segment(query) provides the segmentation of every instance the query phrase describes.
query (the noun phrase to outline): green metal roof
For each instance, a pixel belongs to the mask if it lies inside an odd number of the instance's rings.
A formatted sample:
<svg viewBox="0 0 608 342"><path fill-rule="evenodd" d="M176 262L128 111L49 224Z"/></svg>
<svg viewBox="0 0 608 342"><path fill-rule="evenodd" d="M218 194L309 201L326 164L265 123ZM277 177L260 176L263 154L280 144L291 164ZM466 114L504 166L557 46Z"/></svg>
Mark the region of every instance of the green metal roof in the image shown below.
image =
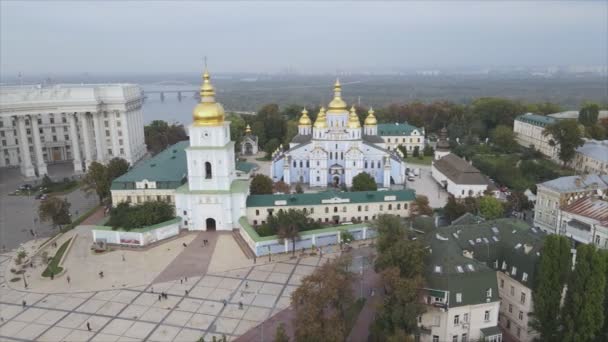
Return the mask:
<svg viewBox="0 0 608 342"><path fill-rule="evenodd" d="M555 118L548 116L539 115L530 113L528 113L521 115L517 116L515 120L516 120L532 124L538 126L544 127L552 124L556 122L557 121Z"/></svg>
<svg viewBox="0 0 608 342"><path fill-rule="evenodd" d="M182 141L169 147L155 156L134 167L125 174L119 177L112 182L112 190L127 189L135 189L134 183L144 180L157 182L157 188L166 189L173 189L179 187L183 182L187 175L187 168L185 148L189 146L189 141Z"/></svg>
<svg viewBox="0 0 608 342"><path fill-rule="evenodd" d="M357 203L384 202L386 196L394 196L396 201L413 201L415 198L415 191L410 189L405 190L383 191L340 192L338 191L329 191L314 193L290 194L254 195L248 195L246 207L268 207L275 206L275 201L285 201L286 206L293 206L314 205L325 204L321 201L336 198L351 200L347 203ZM386 201L390 203L391 201Z"/></svg>
<svg viewBox="0 0 608 342"><path fill-rule="evenodd" d="M422 130L419 128L409 124L407 122L403 123L392 123L378 124L377 127L378 134L382 136L407 136L411 135L412 131L417 130L422 134Z"/></svg>
<svg viewBox="0 0 608 342"><path fill-rule="evenodd" d="M502 332L498 326L494 326L494 327L483 328L479 330L483 333L484 337L489 337L498 335L502 335Z"/></svg>
<svg viewBox="0 0 608 342"><path fill-rule="evenodd" d="M236 169L243 172L248 173L253 169L257 167L257 164L253 163L245 162L237 162L236 165Z"/></svg>

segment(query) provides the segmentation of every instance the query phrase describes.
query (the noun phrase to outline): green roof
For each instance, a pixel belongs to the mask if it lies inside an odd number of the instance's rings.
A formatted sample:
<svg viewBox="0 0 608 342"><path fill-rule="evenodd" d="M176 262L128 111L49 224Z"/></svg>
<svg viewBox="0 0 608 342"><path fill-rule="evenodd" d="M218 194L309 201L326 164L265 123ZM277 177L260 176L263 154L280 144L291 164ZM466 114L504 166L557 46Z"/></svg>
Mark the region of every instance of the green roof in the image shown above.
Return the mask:
<svg viewBox="0 0 608 342"><path fill-rule="evenodd" d="M236 169L243 172L248 173L253 169L257 167L257 164L253 163L245 162L237 162L236 165Z"/></svg>
<svg viewBox="0 0 608 342"><path fill-rule="evenodd" d="M550 125L556 122L558 120L552 117L534 114L530 113L527 113L522 115L517 116L515 120L516 120L543 127Z"/></svg>
<svg viewBox="0 0 608 342"><path fill-rule="evenodd" d="M453 225L441 229L451 238L455 239L462 250L472 251L475 259L484 263L488 266L497 270L502 270L503 261L507 267L505 272L509 272L509 276L530 287L534 282L534 276L546 234L540 230L530 227L523 221L515 219L500 219L476 224ZM513 265L516 267L516 275L511 274ZM523 280L524 271L527 275L527 280ZM455 238L453 234L459 237Z"/></svg>
<svg viewBox="0 0 608 342"><path fill-rule="evenodd" d="M135 182L146 180L156 182L157 188L164 189L174 189L180 186L187 176L187 168L185 148L189 146L189 141L182 141L169 147L153 157L135 166L125 174L119 177L112 182L112 190L131 189L135 189Z"/></svg>
<svg viewBox="0 0 608 342"><path fill-rule="evenodd" d="M247 199L246 207L265 207L276 206L275 201L285 201L287 206L292 206L315 205L324 204L322 201L335 198L344 199L348 199L350 203L390 202L395 201L413 201L415 198L415 191L410 189L405 190L383 191L370 191L350 192L328 191L313 193L289 194L249 195ZM394 196L395 200L385 201L386 196Z"/></svg>
<svg viewBox="0 0 608 342"><path fill-rule="evenodd" d="M377 127L378 134L382 136L407 136L411 135L412 131L417 130L422 133L421 129L405 122L406 123L390 123L378 124Z"/></svg>

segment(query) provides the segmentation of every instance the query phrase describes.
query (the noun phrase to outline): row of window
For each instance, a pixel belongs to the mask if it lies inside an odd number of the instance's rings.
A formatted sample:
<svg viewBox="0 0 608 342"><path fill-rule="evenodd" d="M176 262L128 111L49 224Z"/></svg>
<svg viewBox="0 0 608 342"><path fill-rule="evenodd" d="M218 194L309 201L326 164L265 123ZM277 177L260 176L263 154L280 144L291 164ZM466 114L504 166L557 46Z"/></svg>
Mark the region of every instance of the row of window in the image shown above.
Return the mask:
<svg viewBox="0 0 608 342"><path fill-rule="evenodd" d="M387 206L387 210L397 210L401 210L402 204L397 202L395 206L390 202ZM365 211L369 211L369 205L357 205L357 212ZM309 208L311 209L303 208L302 211L306 213L314 214L314 207ZM339 207L334 205L333 210L334 214L339 212ZM329 213L331 208L327 205L324 209L324 213ZM267 209L268 216L272 216L274 209ZM380 204L378 208L379 211L384 211L384 205ZM347 212L347 208L348 207L344 206L341 208L341 212ZM260 217L260 210L256 208L255 215ZM403 208L405 211L408 207L408 203L403 203ZM279 209L279 213L283 211L283 209Z"/></svg>
<svg viewBox="0 0 608 342"><path fill-rule="evenodd" d="M415 142L419 143L421 142L421 138L417 138ZM394 140L395 143L399 143L399 138L395 138ZM387 138L387 143L391 143L391 138ZM402 138L402 143L406 143L406 138ZM410 143L414 143L413 138L410 138Z"/></svg>
<svg viewBox="0 0 608 342"><path fill-rule="evenodd" d="M520 295L520 302L521 304L525 304L526 302L526 293L522 291ZM510 289L510 296L513 297L515 296L515 290L514 286L511 286ZM500 282L500 287L503 288L504 288L504 279L501 279Z"/></svg>
<svg viewBox="0 0 608 342"><path fill-rule="evenodd" d="M357 216L359 217L352 216L349 221L349 218L345 216L340 216L336 215L331 218L331 221L335 223L343 222L365 222L370 220L369 216ZM321 223L326 222L324 223L328 223L330 222L330 218L323 218L325 219L319 218L318 217L317 222ZM258 227L258 223L262 225L266 223L266 221L262 219L259 223L258 220L253 220L253 225ZM376 215L372 215L374 216L371 216L371 220L375 220L376 219ZM399 213L396 216L400 217Z"/></svg>

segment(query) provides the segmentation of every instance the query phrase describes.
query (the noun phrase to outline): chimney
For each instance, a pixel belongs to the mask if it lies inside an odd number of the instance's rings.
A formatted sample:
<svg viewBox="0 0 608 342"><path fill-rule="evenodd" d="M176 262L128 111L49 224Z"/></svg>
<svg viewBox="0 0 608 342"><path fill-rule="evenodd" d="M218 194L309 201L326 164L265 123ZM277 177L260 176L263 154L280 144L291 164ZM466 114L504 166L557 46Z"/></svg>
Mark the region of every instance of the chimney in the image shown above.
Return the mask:
<svg viewBox="0 0 608 342"><path fill-rule="evenodd" d="M473 259L473 256L474 252L473 251L463 250L463 256L470 259Z"/></svg>
<svg viewBox="0 0 608 342"><path fill-rule="evenodd" d="M524 253L527 254L532 250L533 246L526 244L524 244Z"/></svg>

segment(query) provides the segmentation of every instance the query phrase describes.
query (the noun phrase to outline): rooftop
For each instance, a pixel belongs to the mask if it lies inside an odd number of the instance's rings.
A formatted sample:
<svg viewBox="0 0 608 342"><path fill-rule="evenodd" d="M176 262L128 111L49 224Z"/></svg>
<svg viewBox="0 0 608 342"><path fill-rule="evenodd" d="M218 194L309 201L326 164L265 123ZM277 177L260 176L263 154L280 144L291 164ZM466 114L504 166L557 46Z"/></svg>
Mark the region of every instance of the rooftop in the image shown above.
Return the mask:
<svg viewBox="0 0 608 342"><path fill-rule="evenodd" d="M478 170L463 159L451 153L438 160L434 161L434 167L443 174L455 183L460 184L490 185L489 179Z"/></svg>
<svg viewBox="0 0 608 342"><path fill-rule="evenodd" d="M596 220L600 222L603 226L608 226L608 201L600 199L594 196L587 196L568 204L562 208L563 211L582 216Z"/></svg>
<svg viewBox="0 0 608 342"><path fill-rule="evenodd" d="M411 135L414 130L418 130L420 134L422 133L420 128L416 127L405 122L406 123L392 123L378 124L377 127L378 134L382 136L407 136Z"/></svg>
<svg viewBox="0 0 608 342"><path fill-rule="evenodd" d="M602 161L600 162L608 163L608 141L601 141L591 140L586 142L583 146L579 147L576 151L595 160Z"/></svg>
<svg viewBox="0 0 608 342"><path fill-rule="evenodd" d="M516 120L543 127L550 125L556 122L558 120L552 117L540 115L531 113L525 113L527 114L520 115L515 118L515 120Z"/></svg>
<svg viewBox="0 0 608 342"><path fill-rule="evenodd" d="M582 175L566 176L555 179L539 184L540 185L558 192L563 193L582 191L597 189L602 190L608 189L608 175L588 174L590 175Z"/></svg>
<svg viewBox="0 0 608 342"><path fill-rule="evenodd" d="M553 114L549 114L549 116L558 119L578 119L579 115L579 111L573 110L569 111L567 111L555 113ZM608 118L608 110L600 110L598 114L598 119Z"/></svg>
<svg viewBox="0 0 608 342"><path fill-rule="evenodd" d="M327 191L315 193L289 194L248 195L246 207L262 207L285 206L294 206L332 204L359 203L381 202L412 201L415 199L415 191L408 189L406 190L384 191L371 191L351 192Z"/></svg>

